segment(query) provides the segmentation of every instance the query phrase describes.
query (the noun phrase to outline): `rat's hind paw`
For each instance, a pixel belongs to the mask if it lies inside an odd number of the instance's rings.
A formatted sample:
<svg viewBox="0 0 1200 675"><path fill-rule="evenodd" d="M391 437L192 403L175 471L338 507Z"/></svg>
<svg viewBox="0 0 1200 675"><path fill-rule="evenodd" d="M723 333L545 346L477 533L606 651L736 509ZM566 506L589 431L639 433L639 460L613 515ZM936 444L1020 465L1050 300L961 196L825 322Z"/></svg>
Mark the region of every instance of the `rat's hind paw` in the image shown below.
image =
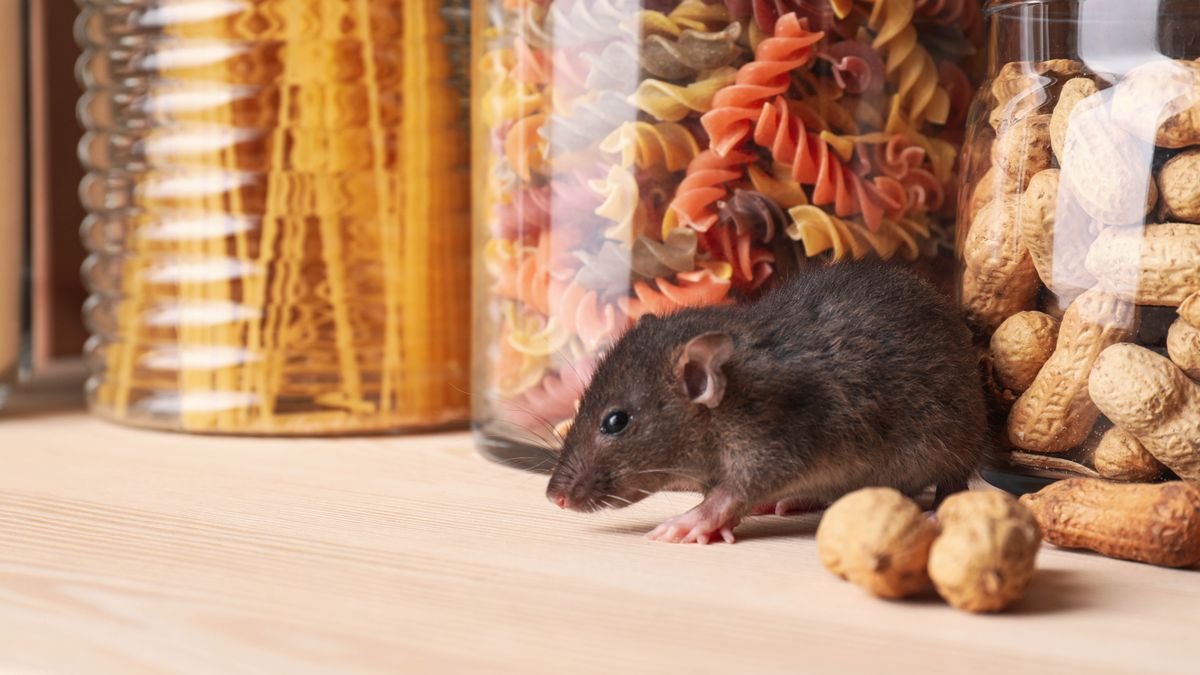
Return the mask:
<svg viewBox="0 0 1200 675"><path fill-rule="evenodd" d="M734 543L733 528L740 522L732 503L721 498L715 501L709 498L693 509L669 519L646 535L650 540L674 543L694 543L707 544L719 538L728 543Z"/></svg>

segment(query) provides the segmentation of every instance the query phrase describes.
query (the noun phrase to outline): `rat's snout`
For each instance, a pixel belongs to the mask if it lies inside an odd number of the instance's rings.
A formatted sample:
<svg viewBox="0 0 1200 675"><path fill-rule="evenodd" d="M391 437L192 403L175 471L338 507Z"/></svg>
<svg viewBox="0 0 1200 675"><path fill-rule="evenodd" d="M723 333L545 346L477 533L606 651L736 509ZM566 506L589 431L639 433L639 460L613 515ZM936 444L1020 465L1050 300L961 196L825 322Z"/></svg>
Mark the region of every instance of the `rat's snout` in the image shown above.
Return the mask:
<svg viewBox="0 0 1200 675"><path fill-rule="evenodd" d="M572 503L568 495L563 492L551 490L548 489L547 496L550 501L561 509L568 509L572 508Z"/></svg>
<svg viewBox="0 0 1200 675"><path fill-rule="evenodd" d="M552 476L546 492L548 500L560 508L581 511L594 511L601 507L600 499L611 486L611 481L607 472L596 470L591 470L568 474L560 470Z"/></svg>

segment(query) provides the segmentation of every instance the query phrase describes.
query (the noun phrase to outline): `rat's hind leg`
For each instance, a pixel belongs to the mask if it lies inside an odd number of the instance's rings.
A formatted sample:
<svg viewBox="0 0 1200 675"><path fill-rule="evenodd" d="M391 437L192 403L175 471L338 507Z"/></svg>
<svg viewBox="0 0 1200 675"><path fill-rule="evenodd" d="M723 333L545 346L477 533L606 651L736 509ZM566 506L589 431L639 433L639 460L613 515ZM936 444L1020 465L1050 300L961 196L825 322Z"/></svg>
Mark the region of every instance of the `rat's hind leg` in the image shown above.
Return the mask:
<svg viewBox="0 0 1200 675"><path fill-rule="evenodd" d="M827 505L820 500L799 496L792 496L777 501L760 504L751 511L751 515L776 515L780 516L805 514L824 510Z"/></svg>
<svg viewBox="0 0 1200 675"><path fill-rule="evenodd" d="M727 543L734 543L733 529L740 521L745 508L744 502L729 491L718 488L708 494L700 504L687 512L673 517L664 522L645 536L651 540L675 543L692 543L709 544L717 535Z"/></svg>

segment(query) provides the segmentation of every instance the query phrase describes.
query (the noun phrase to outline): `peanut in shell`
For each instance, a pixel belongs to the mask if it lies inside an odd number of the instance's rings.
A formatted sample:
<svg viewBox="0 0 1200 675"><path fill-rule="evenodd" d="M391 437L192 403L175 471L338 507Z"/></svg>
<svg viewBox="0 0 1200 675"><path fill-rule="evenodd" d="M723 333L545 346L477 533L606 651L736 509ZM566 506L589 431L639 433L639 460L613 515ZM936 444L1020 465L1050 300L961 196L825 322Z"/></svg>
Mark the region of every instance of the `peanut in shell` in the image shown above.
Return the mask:
<svg viewBox="0 0 1200 675"><path fill-rule="evenodd" d="M1086 269L1098 279L1100 285L1128 300L1144 305L1175 307L1200 289L1200 225L1188 223L1165 223L1140 226L1105 229L1090 247L1085 263Z"/></svg>
<svg viewBox="0 0 1200 675"><path fill-rule="evenodd" d="M1096 360L1089 379L1089 388L1092 401L1115 425L1134 435L1156 459L1184 480L1200 481L1200 384L1192 380L1170 360L1146 348L1130 344L1119 344L1107 348Z"/></svg>
<svg viewBox="0 0 1200 675"><path fill-rule="evenodd" d="M1024 450L1051 454L1064 452L1082 443L1090 433L1100 414L1089 394L1089 377L1093 364L1106 348L1129 339L1136 332L1138 317L1137 307L1102 289L1091 289L1081 295L1070 305L1061 323L1055 350L1030 386L1013 405L1008 420L1008 438L1014 446Z"/></svg>

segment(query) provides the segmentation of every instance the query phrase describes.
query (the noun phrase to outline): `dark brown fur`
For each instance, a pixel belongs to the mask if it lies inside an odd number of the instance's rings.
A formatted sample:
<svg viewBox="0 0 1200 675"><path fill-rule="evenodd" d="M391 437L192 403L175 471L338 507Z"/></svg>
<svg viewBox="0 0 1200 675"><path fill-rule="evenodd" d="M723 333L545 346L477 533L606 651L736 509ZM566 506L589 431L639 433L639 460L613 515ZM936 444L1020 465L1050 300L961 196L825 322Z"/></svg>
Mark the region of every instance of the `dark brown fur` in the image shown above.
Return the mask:
<svg viewBox="0 0 1200 675"><path fill-rule="evenodd" d="M757 304L690 309L664 318L645 317L619 340L600 364L582 402L549 485L549 494L568 495L570 507L585 511L622 506L664 489L722 490L735 495L746 511L758 504L796 495L827 502L863 486L892 486L911 495L933 484L965 483L989 450L984 398L970 334L955 304L922 280L894 267L870 264L843 264L801 271ZM728 384L720 404L711 408L694 403L677 387L676 365L685 344L698 334L724 332L733 338L734 354L723 369ZM616 408L627 411L632 419L623 433L613 436L598 433L601 418Z"/></svg>

